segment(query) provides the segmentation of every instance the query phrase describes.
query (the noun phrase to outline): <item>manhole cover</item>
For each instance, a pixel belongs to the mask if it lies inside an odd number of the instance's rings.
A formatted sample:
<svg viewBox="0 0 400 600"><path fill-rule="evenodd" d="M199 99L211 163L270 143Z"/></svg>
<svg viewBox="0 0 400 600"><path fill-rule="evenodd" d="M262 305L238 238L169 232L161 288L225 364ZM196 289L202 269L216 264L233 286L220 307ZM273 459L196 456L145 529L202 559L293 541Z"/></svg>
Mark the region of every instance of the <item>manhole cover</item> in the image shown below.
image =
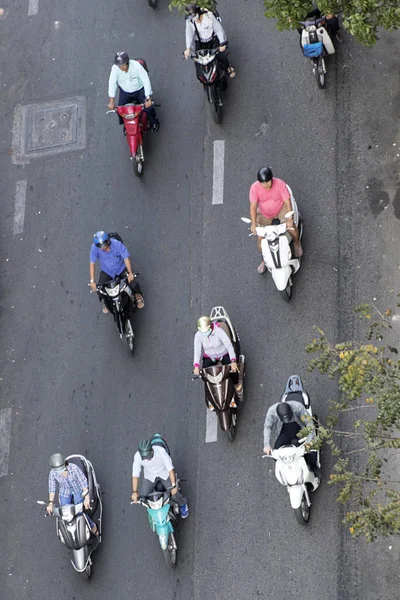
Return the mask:
<svg viewBox="0 0 400 600"><path fill-rule="evenodd" d="M14 116L13 139L13 162L20 163L26 163L32 159L67 151L84 149L86 143L85 128L85 97L75 97L60 101L16 107Z"/></svg>

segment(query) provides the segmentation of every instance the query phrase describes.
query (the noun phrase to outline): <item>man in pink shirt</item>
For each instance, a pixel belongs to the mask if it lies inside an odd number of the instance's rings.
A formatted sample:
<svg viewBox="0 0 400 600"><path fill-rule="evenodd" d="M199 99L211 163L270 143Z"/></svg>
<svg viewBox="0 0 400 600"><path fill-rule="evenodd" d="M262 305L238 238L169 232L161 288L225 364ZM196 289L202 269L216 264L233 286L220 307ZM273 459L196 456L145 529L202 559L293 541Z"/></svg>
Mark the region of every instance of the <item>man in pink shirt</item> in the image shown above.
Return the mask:
<svg viewBox="0 0 400 600"><path fill-rule="evenodd" d="M289 230L293 240L297 257L301 257L303 253L299 237L299 232L297 228L294 224L293 218L285 218L285 215L293 210L289 192L287 186L283 180L273 177L272 171L269 167L264 167L259 169L256 182L252 184L249 195L250 207L251 230L256 236L256 227L271 225L273 219L277 218L282 222L286 222L288 230ZM265 272L266 266L263 259L257 269L260 274ZM257 237L257 242L258 248L261 254L261 242L262 238Z"/></svg>

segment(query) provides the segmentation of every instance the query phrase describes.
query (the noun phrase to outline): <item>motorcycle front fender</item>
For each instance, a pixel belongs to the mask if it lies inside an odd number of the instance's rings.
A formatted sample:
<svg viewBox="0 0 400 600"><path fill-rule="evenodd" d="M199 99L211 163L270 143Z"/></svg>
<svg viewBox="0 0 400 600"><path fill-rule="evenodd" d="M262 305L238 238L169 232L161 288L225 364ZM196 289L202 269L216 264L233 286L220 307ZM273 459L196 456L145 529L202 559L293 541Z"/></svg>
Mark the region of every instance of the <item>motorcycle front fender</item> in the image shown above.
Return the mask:
<svg viewBox="0 0 400 600"><path fill-rule="evenodd" d="M71 562L74 568L78 572L83 572L86 567L89 555L88 545L85 545L84 547L78 550L72 550L71 555Z"/></svg>
<svg viewBox="0 0 400 600"><path fill-rule="evenodd" d="M226 410L222 411L218 411L218 417L221 429L224 431L228 431L231 426L232 422L232 410L233 409L229 408Z"/></svg>
<svg viewBox="0 0 400 600"><path fill-rule="evenodd" d="M276 286L279 291L285 290L292 272L292 268L288 265L279 269L274 269L271 271L272 277Z"/></svg>
<svg viewBox="0 0 400 600"><path fill-rule="evenodd" d="M287 486L291 505L294 510L300 508L303 495L305 495L307 500L308 506L310 503L305 484L299 485Z"/></svg>

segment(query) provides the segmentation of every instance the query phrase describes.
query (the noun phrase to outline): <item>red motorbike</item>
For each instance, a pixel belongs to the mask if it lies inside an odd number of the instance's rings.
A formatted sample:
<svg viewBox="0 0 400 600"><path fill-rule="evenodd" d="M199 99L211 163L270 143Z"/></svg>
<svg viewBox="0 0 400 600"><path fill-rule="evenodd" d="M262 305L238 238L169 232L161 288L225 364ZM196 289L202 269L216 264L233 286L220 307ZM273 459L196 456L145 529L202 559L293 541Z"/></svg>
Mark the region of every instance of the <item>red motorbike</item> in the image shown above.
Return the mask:
<svg viewBox="0 0 400 600"><path fill-rule="evenodd" d="M114 108L116 109L107 112L107 114L111 112L117 113L123 120L124 132L125 133L130 151L130 158L136 176L140 177L143 173L144 163L143 138L148 128L148 116L144 109L144 104L127 104ZM136 59L144 68L148 71L146 63L144 59Z"/></svg>

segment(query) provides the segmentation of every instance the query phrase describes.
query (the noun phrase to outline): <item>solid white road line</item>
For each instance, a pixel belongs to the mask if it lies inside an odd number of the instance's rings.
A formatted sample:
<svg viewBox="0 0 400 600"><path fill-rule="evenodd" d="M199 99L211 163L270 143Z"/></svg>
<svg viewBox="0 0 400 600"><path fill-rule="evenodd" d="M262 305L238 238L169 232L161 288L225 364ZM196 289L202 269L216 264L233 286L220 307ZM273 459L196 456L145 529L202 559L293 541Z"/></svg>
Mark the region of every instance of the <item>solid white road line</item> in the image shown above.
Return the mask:
<svg viewBox="0 0 400 600"><path fill-rule="evenodd" d="M224 184L224 167L225 145L225 140L215 140L213 143L213 181L212 204L223 204Z"/></svg>
<svg viewBox="0 0 400 600"><path fill-rule="evenodd" d="M216 413L207 409L205 410L207 411L206 418L206 440L205 438L206 443L211 443L217 441L218 424L218 419Z"/></svg>
<svg viewBox="0 0 400 600"><path fill-rule="evenodd" d="M39 0L29 0L28 16L32 16L37 14L38 12L39 4Z"/></svg>
<svg viewBox="0 0 400 600"><path fill-rule="evenodd" d="M14 218L14 227L13 231L14 235L16 234L20 234L23 232L25 211L26 195L27 181L18 181L16 185L15 211Z"/></svg>
<svg viewBox="0 0 400 600"><path fill-rule="evenodd" d="M8 473L9 452L11 432L11 408L10 408L0 410L0 477L7 475Z"/></svg>

